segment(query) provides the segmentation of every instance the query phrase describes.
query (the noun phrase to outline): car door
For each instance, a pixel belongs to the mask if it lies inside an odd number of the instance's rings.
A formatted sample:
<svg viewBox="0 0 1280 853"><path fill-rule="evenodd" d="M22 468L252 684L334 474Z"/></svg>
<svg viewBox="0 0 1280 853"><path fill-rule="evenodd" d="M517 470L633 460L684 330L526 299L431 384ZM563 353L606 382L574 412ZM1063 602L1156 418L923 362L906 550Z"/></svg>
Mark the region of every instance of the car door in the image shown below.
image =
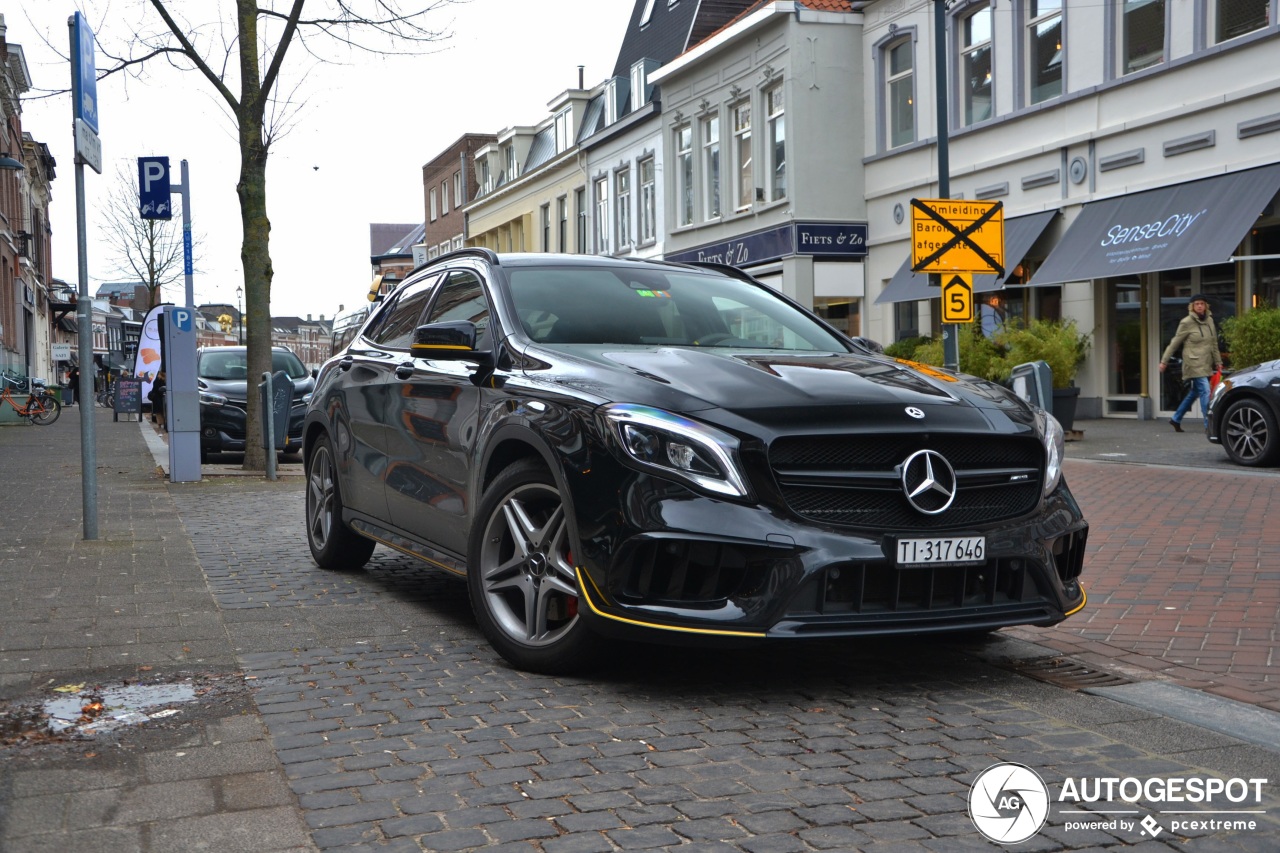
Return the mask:
<svg viewBox="0 0 1280 853"><path fill-rule="evenodd" d="M396 367L406 361L414 330L420 322L432 295L438 275L405 285L379 313L362 335L356 337L337 364L343 375L336 384L341 389L340 404L334 416L335 451L339 460L345 500L349 508L389 522L385 483L388 471L387 449L389 433L400 418L398 389L401 381L395 375Z"/></svg>
<svg viewBox="0 0 1280 853"><path fill-rule="evenodd" d="M440 360L413 358L396 369L399 420L388 434L387 500L394 525L459 556L465 556L469 507L468 485L478 426L481 391L473 379L479 364L473 360ZM491 349L490 308L478 273L469 269L446 272L424 323L468 320L476 324L478 332L477 349Z"/></svg>

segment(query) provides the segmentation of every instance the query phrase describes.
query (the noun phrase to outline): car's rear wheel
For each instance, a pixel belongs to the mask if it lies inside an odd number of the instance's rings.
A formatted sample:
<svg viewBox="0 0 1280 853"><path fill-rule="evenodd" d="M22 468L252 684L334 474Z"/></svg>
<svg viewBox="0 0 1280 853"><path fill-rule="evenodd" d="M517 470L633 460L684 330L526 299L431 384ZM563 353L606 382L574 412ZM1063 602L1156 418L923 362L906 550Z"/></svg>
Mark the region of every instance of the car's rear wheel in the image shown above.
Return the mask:
<svg viewBox="0 0 1280 853"><path fill-rule="evenodd" d="M306 481L306 524L308 543L314 560L319 567L327 569L358 569L367 563L377 543L352 531L342 520L343 507L331 443L327 437L317 439L315 448L307 464Z"/></svg>
<svg viewBox="0 0 1280 853"><path fill-rule="evenodd" d="M1277 432L1276 418L1263 402L1251 399L1237 401L1228 409L1223 419L1222 444L1228 455L1234 462L1248 466L1260 466L1272 464L1280 453L1280 436Z"/></svg>
<svg viewBox="0 0 1280 853"><path fill-rule="evenodd" d="M497 651L518 669L553 674L583 670L597 660L601 651L601 641L584 622L579 612L580 597L573 555L575 548L568 519L572 511L568 498L561 495L545 466L527 459L501 472L483 494L469 544L468 583L473 609L481 629Z"/></svg>

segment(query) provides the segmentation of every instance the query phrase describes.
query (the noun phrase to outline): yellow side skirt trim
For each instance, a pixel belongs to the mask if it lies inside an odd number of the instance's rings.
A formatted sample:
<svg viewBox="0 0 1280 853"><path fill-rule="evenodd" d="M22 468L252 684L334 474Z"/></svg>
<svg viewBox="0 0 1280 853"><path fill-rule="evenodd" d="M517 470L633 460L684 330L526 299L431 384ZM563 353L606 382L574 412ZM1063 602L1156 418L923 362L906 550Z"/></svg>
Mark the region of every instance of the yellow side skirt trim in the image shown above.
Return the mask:
<svg viewBox="0 0 1280 853"><path fill-rule="evenodd" d="M593 602L588 592L588 586L595 591L595 595L603 601L604 596L585 572L580 567L576 567L582 597L592 612L601 617L620 622L644 627L677 632L712 635L755 638L766 638L765 632L757 632L722 629L712 629L675 626L623 617L604 612Z"/></svg>

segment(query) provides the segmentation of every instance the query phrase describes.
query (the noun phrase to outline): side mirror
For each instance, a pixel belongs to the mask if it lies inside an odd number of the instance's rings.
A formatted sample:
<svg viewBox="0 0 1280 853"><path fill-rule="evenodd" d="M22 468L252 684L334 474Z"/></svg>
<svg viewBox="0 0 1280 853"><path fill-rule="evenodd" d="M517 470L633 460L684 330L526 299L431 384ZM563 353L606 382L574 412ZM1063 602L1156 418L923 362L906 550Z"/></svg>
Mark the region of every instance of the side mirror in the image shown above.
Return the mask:
<svg viewBox="0 0 1280 853"><path fill-rule="evenodd" d="M416 328L410 353L415 357L442 360L473 359L485 357L489 353L478 353L475 348L479 333L475 324L470 321L451 321L423 325Z"/></svg>

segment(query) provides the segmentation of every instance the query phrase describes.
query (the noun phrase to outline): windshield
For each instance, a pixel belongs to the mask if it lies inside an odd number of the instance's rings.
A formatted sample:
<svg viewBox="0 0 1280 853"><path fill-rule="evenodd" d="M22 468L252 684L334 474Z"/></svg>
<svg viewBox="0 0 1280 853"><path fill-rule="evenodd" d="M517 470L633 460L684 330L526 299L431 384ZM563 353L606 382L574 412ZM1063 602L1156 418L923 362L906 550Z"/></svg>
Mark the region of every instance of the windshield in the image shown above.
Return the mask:
<svg viewBox="0 0 1280 853"><path fill-rule="evenodd" d="M768 289L722 275L679 269L664 270L638 266L633 269L618 267L517 267L508 271L511 295L524 330L535 341L550 344L576 343L722 347L803 351L848 352L848 346L808 315L774 295Z"/></svg>
<svg viewBox="0 0 1280 853"><path fill-rule="evenodd" d="M206 352L201 356L198 373L201 378L219 381L247 381L247 353L243 350ZM305 367L292 351L272 351L272 373L283 371L291 379L297 380L306 377L308 373Z"/></svg>

